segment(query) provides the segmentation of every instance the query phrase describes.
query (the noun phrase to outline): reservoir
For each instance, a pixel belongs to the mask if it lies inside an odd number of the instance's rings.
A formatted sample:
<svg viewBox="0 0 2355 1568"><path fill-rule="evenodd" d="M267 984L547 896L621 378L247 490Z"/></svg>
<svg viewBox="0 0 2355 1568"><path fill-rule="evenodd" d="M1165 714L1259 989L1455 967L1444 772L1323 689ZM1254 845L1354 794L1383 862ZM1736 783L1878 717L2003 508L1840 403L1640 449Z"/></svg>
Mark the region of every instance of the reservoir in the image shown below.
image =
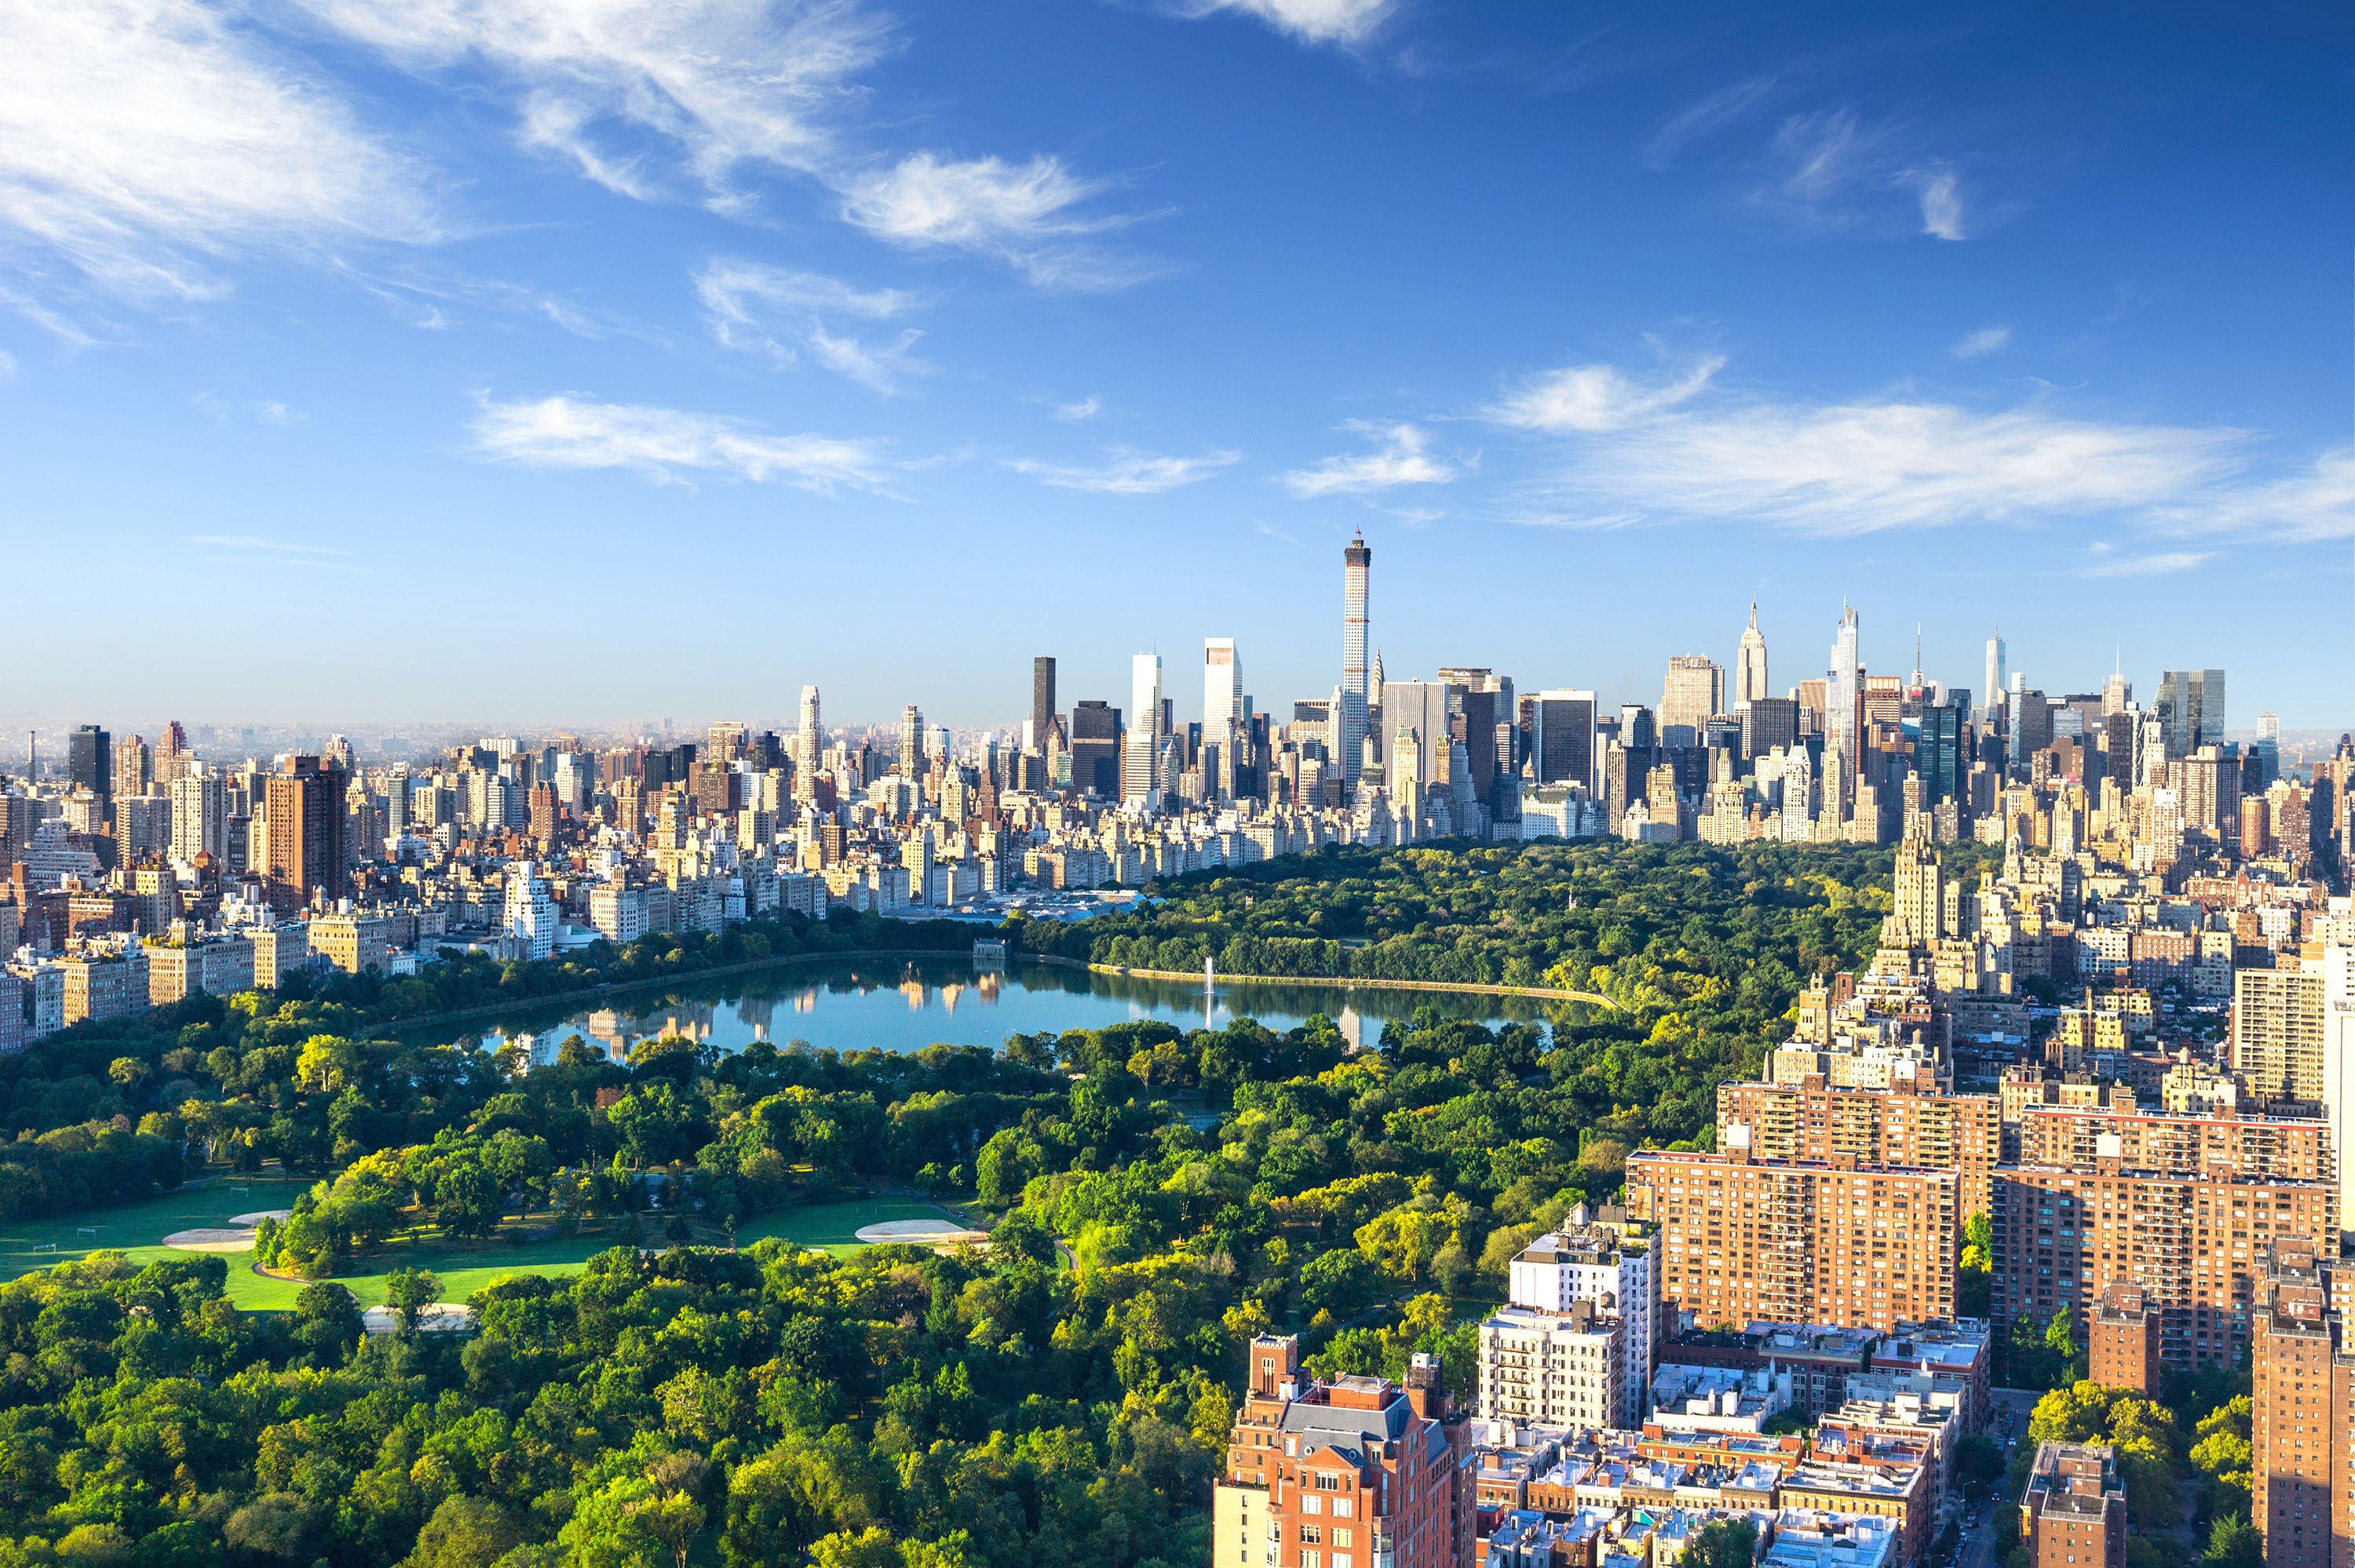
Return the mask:
<svg viewBox="0 0 2355 1568"><path fill-rule="evenodd" d="M1378 1045L1384 1024L1428 1004L1443 1017L1489 1023L1544 1021L1546 1003L1540 999L1429 991L1220 981L1215 986L1098 974L1080 968L1018 961L1004 969L979 969L966 958L845 959L802 963L626 991L588 1002L556 1001L475 1027L464 1039L495 1051L515 1039L537 1064L551 1061L564 1040L577 1033L592 1048L620 1059L640 1040L671 1033L735 1052L758 1040L842 1050L912 1051L935 1043L998 1047L1012 1033L1061 1033L1154 1018L1189 1030L1250 1017L1280 1033L1322 1012L1359 1046Z"/></svg>

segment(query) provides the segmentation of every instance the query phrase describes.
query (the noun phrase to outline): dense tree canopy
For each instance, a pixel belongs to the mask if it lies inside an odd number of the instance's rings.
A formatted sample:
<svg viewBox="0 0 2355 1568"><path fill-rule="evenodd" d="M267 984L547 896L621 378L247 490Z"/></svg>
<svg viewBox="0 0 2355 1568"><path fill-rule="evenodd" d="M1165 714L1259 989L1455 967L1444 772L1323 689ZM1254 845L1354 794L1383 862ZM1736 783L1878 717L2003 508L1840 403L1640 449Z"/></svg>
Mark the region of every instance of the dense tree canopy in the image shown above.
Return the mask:
<svg viewBox="0 0 2355 1568"><path fill-rule="evenodd" d="M109 1254L0 1287L0 1563L15 1560L550 1565L776 1562L904 1568L1039 1563L1199 1563L1245 1336L1298 1330L1318 1371L1398 1373L1426 1351L1469 1393L1474 1319L1515 1251L1578 1200L1615 1194L1632 1149L1710 1137L1715 1084L1757 1067L1808 975L1861 959L1885 906L1885 855L1607 845L1340 852L1168 885L1145 907L1066 931L1016 924L1018 940L1073 958L1270 972L1391 972L1579 986L1614 999L1494 1029L1422 1010L1358 1051L1323 1017L1280 1033L1249 1020L1190 1033L1156 1021L909 1054L646 1042L623 1064L571 1041L537 1070L382 1025L418 1001L357 983L186 1004L0 1065L0 1109L35 1137L112 1138L151 1173L67 1184L78 1150L0 1158L34 1208L69 1206L197 1171L279 1163L316 1183L257 1244L271 1266L311 1280L290 1315L238 1313L218 1257L136 1267ZM626 1240L574 1278L514 1277L476 1296L478 1334L449 1337L415 1327L439 1283L404 1270L387 1291L406 1326L372 1340L336 1275L400 1265L407 1231L494 1246L530 1224L598 1228ZM888 1246L848 1258L723 1244L747 1218L846 1190L880 1186L970 1202L994 1224L986 1254L948 1256ZM900 929L785 924L699 945L692 962L743 961L744 940L890 944Z"/></svg>

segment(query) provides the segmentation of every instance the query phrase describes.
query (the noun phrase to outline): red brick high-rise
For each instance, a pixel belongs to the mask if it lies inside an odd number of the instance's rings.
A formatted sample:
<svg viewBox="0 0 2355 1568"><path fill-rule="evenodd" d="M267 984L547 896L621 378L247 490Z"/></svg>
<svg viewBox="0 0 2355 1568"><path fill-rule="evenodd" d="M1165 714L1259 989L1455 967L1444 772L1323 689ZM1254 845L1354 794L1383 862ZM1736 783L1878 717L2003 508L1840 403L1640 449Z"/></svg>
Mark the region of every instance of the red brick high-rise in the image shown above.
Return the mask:
<svg viewBox="0 0 2355 1568"><path fill-rule="evenodd" d="M281 772L267 779L262 809L266 848L264 876L272 906L283 914L305 908L314 893L324 892L331 899L343 896L347 885L348 850L346 809L348 777L341 767L311 755L281 758Z"/></svg>

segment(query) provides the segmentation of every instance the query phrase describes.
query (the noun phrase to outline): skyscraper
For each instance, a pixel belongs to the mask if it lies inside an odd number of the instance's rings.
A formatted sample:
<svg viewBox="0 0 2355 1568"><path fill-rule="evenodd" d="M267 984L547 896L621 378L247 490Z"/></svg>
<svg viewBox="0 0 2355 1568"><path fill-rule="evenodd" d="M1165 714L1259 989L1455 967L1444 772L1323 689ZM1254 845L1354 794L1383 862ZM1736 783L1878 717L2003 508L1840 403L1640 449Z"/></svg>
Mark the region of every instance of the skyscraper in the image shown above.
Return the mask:
<svg viewBox="0 0 2355 1568"><path fill-rule="evenodd" d="M1050 721L1057 711L1056 701L1057 662L1052 656L1034 657L1031 717L1035 744L1042 745Z"/></svg>
<svg viewBox="0 0 2355 1568"><path fill-rule="evenodd" d="M1989 638L1986 645L1985 688L1987 707L1990 713L2001 705L2007 684L2006 648L1998 628L1994 635Z"/></svg>
<svg viewBox="0 0 2355 1568"><path fill-rule="evenodd" d="M1847 771L1853 773L1859 764L1859 731L1861 700L1858 618L1853 607L1845 607L1832 649L1826 690L1826 758L1836 753L1843 759Z"/></svg>
<svg viewBox="0 0 2355 1568"><path fill-rule="evenodd" d="M1538 784L1574 783L1591 791L1594 787L1595 694L1589 690L1558 689L1539 692L1531 700L1529 743L1533 771Z"/></svg>
<svg viewBox="0 0 2355 1568"><path fill-rule="evenodd" d="M801 689L796 762L805 770L815 770L824 748L824 741L821 720L821 702L819 687L814 684L806 684Z"/></svg>
<svg viewBox="0 0 2355 1568"><path fill-rule="evenodd" d="M183 773L168 786L171 803L171 858L184 863L192 863L199 853L210 853L218 866L226 853L226 789L224 778L218 772Z"/></svg>
<svg viewBox="0 0 2355 1568"><path fill-rule="evenodd" d="M2165 756L2170 762L2191 755L2203 746L2222 746L2225 719L2225 674L2222 669L2168 671L2163 673L2155 707L2163 723Z"/></svg>
<svg viewBox="0 0 2355 1568"><path fill-rule="evenodd" d="M1221 798L1233 794L1235 734L1241 716L1241 683L1239 660L1233 638L1205 638L1203 657L1204 688L1202 738L1206 776L1211 778L1216 795ZM1213 759L1209 749L1216 747L1218 755Z"/></svg>
<svg viewBox="0 0 2355 1568"><path fill-rule="evenodd" d="M94 725L82 725L69 736L69 781L72 789L86 789L104 800L111 796L113 783L113 768L111 736L107 731Z"/></svg>
<svg viewBox="0 0 2355 1568"><path fill-rule="evenodd" d="M1734 713L1743 713L1752 702L1770 695L1767 647L1757 624L1756 603L1752 601L1749 623L1741 639L1736 665Z"/></svg>
<svg viewBox="0 0 2355 1568"><path fill-rule="evenodd" d="M2280 777L2279 748L2280 724L2277 715L2269 711L2259 715L2256 729L2255 753L2259 759L2261 770L2260 783L2268 786Z"/></svg>
<svg viewBox="0 0 2355 1568"><path fill-rule="evenodd" d="M1706 655L1674 655L1668 660L1658 718L1663 729L1678 728L1692 732L1671 739L1671 744L1695 744L1705 721L1722 711L1723 671Z"/></svg>
<svg viewBox="0 0 2355 1568"><path fill-rule="evenodd" d="M1955 694L1945 703L1925 705L1921 712L1915 748L1915 767L1923 784L1923 803L1929 807L1962 798L1968 774L1969 756L1966 746L1968 725L1967 694Z"/></svg>
<svg viewBox="0 0 2355 1568"><path fill-rule="evenodd" d="M1161 709L1161 659L1157 653L1139 652L1132 658L1132 720L1122 766L1121 791L1124 800L1145 800L1156 789L1156 726L1154 717Z"/></svg>
<svg viewBox="0 0 2355 1568"><path fill-rule="evenodd" d="M1347 784L1353 789L1359 779L1369 708L1369 603L1371 553L1359 532L1345 549L1345 604L1342 693L1344 704L1340 725L1340 761Z"/></svg>
<svg viewBox="0 0 2355 1568"><path fill-rule="evenodd" d="M282 758L280 772L267 779L263 805L267 856L263 870L271 904L282 914L301 910L317 892L332 899L345 895L347 854L345 800L349 778L341 768L312 755Z"/></svg>
<svg viewBox="0 0 2355 1568"><path fill-rule="evenodd" d="M1100 700L1082 700L1072 709L1070 747L1071 779L1073 789L1110 800L1120 793L1121 771L1119 754L1121 713Z"/></svg>
<svg viewBox="0 0 2355 1568"><path fill-rule="evenodd" d="M899 740L897 768L900 776L912 780L920 777L923 769L923 722L920 708L911 703L903 708Z"/></svg>

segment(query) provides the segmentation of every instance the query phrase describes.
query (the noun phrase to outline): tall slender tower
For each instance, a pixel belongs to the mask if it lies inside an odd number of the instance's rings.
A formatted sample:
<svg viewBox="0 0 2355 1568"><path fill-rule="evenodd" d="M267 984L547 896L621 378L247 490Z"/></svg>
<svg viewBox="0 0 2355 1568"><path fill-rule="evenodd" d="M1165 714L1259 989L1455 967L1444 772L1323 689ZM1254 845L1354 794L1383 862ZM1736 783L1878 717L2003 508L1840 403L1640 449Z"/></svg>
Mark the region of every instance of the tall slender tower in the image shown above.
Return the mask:
<svg viewBox="0 0 2355 1568"><path fill-rule="evenodd" d="M815 684L805 684L801 688L796 763L805 769L815 769L824 750L824 744L821 722L821 701L819 688Z"/></svg>
<svg viewBox="0 0 2355 1568"><path fill-rule="evenodd" d="M901 777L913 780L922 775L924 760L922 715L917 705L911 704L903 708L899 739L898 769Z"/></svg>
<svg viewBox="0 0 2355 1568"><path fill-rule="evenodd" d="M1369 707L1369 603L1371 553L1358 532L1345 550L1345 601L1340 758L1344 777L1352 791L1359 781Z"/></svg>
<svg viewBox="0 0 2355 1568"><path fill-rule="evenodd" d="M1826 692L1826 758L1837 752L1844 760L1848 772L1855 772L1860 761L1858 729L1860 702L1858 618L1853 607L1845 606L1832 649Z"/></svg>
<svg viewBox="0 0 2355 1568"><path fill-rule="evenodd" d="M1157 745L1158 715L1161 710L1161 661L1158 653L1140 652L1132 657L1132 707L1123 763L1122 793L1124 800L1145 800L1156 787L1155 765Z"/></svg>
<svg viewBox="0 0 2355 1568"><path fill-rule="evenodd" d="M1033 687L1030 716L1033 727L1034 744L1043 747L1046 731L1057 710L1057 662L1052 656L1039 656L1033 660Z"/></svg>
<svg viewBox="0 0 2355 1568"><path fill-rule="evenodd" d="M2006 648L1998 626L1986 644L1985 704L1990 714L2003 704L2007 671Z"/></svg>
<svg viewBox="0 0 2355 1568"><path fill-rule="evenodd" d="M1752 702L1770 695L1767 647L1757 624L1756 601L1753 599L1748 626L1740 641L1736 669L1734 713L1745 713Z"/></svg>
<svg viewBox="0 0 2355 1568"><path fill-rule="evenodd" d="M1233 638L1206 638L1204 644L1204 699L1202 732L1206 773L1210 769L1209 747L1219 748L1213 778L1219 797L1231 796L1234 768L1235 731L1241 715L1241 683L1239 660Z"/></svg>

